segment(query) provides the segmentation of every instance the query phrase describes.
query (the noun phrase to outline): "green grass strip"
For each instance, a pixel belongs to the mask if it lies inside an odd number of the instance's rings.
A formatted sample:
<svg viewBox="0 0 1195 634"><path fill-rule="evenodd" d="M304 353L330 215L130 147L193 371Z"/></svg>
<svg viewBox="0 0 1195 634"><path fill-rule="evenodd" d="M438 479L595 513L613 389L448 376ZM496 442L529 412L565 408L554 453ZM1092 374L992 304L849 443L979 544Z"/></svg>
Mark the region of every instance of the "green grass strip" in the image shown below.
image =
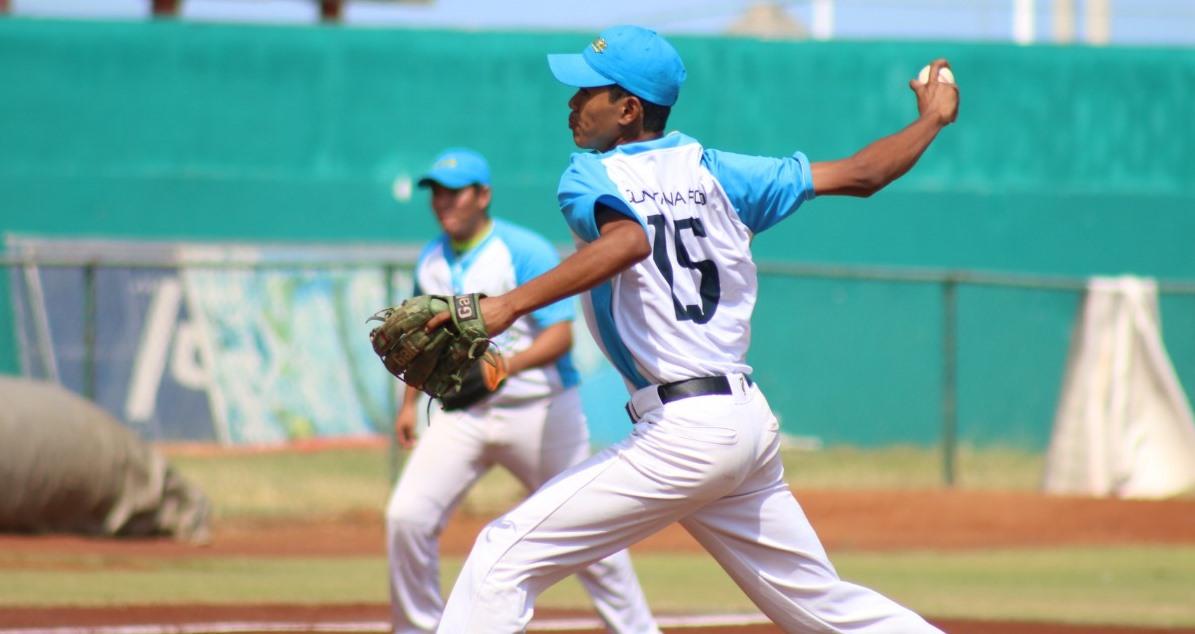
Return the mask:
<svg viewBox="0 0 1195 634"><path fill-rule="evenodd" d="M41 606L69 605L82 606L178 604L341 603L386 601L386 560L376 557L321 559L272 558L216 558L158 559L131 557L117 559L52 557L26 558L24 565L11 569L5 553L0 555L0 605Z"/></svg>
<svg viewBox="0 0 1195 634"><path fill-rule="evenodd" d="M937 617L1195 627L1195 546L1136 548L1072 548L967 552L838 553L833 559L842 577L878 590L924 614ZM387 601L385 561L380 557L328 558L214 558L160 559L136 557L117 558L0 552L0 606L82 606L202 603L219 604L278 603L379 603ZM755 609L707 554L635 554L636 568L653 608L663 613L709 613ZM545 607L584 607L590 603L577 581L571 579L550 589L539 601ZM444 560L444 591L459 570L459 559Z"/></svg>
<svg viewBox="0 0 1195 634"><path fill-rule="evenodd" d="M383 512L390 489L388 456L384 448L354 448L305 453L275 453L172 457L171 462L182 474L200 486L211 498L218 518L307 518ZM942 483L940 450L934 448L896 446L877 449L834 447L816 451L789 449L782 453L788 481L799 488L898 489L939 487ZM1005 448L974 449L963 445L958 456L958 486L964 488L1032 491L1039 487L1044 460L1040 454ZM461 512L488 515L504 512L525 496L523 486L502 468L489 471L469 493L461 506Z"/></svg>
<svg viewBox="0 0 1195 634"><path fill-rule="evenodd" d="M1195 626L1195 547L1162 547L1088 548L1073 547L1044 550L1002 550L960 553L845 554L834 559L841 575L890 594L923 613L941 617L962 617L978 619L1009 619L1162 626Z"/></svg>
<svg viewBox="0 0 1195 634"><path fill-rule="evenodd" d="M920 489L941 487L943 483L941 449L903 445L864 449L850 446L835 446L813 451L790 449L781 452L787 481L798 488L811 489ZM1044 468L1044 455L1023 450L997 447L979 449L963 444L956 455L956 486L969 489L1029 491L1039 490Z"/></svg>
<svg viewBox="0 0 1195 634"><path fill-rule="evenodd" d="M387 455L383 448L353 448L304 453L292 452L171 457L170 461L183 475L198 485L212 501L217 518L269 518L334 516L363 511L378 513L385 507L389 489Z"/></svg>

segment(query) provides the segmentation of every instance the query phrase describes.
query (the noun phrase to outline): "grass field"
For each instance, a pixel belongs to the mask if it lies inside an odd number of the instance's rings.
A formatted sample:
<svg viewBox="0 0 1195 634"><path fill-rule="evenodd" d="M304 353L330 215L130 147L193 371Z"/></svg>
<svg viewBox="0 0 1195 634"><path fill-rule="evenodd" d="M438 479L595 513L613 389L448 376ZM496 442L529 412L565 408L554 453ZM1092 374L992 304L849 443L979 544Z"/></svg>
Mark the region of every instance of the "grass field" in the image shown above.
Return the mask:
<svg viewBox="0 0 1195 634"><path fill-rule="evenodd" d="M843 577L877 589L926 614L940 617L1195 627L1195 545L1067 547L934 551L833 551L832 558ZM286 604L383 603L387 601L385 562L379 543L379 555L326 557L296 556L248 557L205 556L166 558L0 550L0 606L282 603ZM181 473L201 486L213 500L218 523L380 515L390 488L388 452L383 446L302 453L195 455L172 452L171 461ZM931 489L941 487L940 455L933 449L897 447L873 451L845 448L814 451L789 450L784 457L790 483L799 489ZM654 609L662 613L710 613L754 610L746 598L705 553L636 551L636 568ZM963 450L959 456L959 485L965 488L1034 491L1040 479L1042 456L1024 452ZM495 514L522 498L522 488L508 475L498 470L486 476L465 502L463 513ZM589 604L579 584L570 579L550 589L537 604L543 607L578 608ZM460 557L445 557L443 585L450 584L460 566Z"/></svg>
<svg viewBox="0 0 1195 634"><path fill-rule="evenodd" d="M272 453L229 455L173 455L171 461L183 475L194 481L212 497L218 518L327 516L381 511L389 494L389 453L383 448L353 448L304 453ZM797 488L887 489L934 488L942 486L941 454L937 449L903 446L869 450L846 447L817 450L786 450L783 457L789 483ZM1044 462L1041 454L1009 449L974 450L963 446L958 455L958 486L967 488L1029 491L1038 489ZM470 493L461 507L464 513L491 514L502 512L524 496L522 486L501 468L490 471Z"/></svg>
<svg viewBox="0 0 1195 634"><path fill-rule="evenodd" d="M833 557L843 577L877 589L926 614L942 617L1165 626L1195 626L1192 590L1195 586L1195 547L1159 548L1076 548L967 552L841 553ZM387 601L384 557L305 558L196 558L192 559L122 558L119 563L100 557L0 553L0 606L97 606L131 604L253 604L383 603ZM702 554L635 553L635 566L653 608L660 613L714 613L752 611L751 604L709 557ZM590 604L579 583L571 578L549 590L537 604L541 607L584 608ZM444 588L459 570L460 558L449 557L444 560Z"/></svg>

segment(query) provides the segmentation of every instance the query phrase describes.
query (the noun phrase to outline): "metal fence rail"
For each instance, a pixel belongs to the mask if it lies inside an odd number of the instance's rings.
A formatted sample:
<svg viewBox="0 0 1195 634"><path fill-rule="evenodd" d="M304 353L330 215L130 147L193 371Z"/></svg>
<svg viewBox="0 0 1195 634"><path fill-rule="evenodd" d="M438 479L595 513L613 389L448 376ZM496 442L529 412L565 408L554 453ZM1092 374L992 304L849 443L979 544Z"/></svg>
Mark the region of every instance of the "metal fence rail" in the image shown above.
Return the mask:
<svg viewBox="0 0 1195 634"><path fill-rule="evenodd" d="M958 294L960 287L975 286L1081 293L1088 286L1087 278L928 268L849 266L766 261L757 264L760 275L800 279L848 280L937 286L940 290L942 311L940 435L942 480L948 486L953 486L957 479L958 433ZM393 280L397 272L412 270L413 262L390 259L271 261L232 261L228 260L157 262L142 259L44 258L0 256L0 266L6 271L21 267L66 268L81 269L84 279L83 316L83 356L84 394L90 398L94 397L95 384L96 334L95 330L97 299L96 276L99 269L218 270L281 271L329 271L351 269L376 269L387 280ZM1195 295L1195 281L1158 280L1157 287L1161 295ZM393 285L386 283L388 305L396 303Z"/></svg>
<svg viewBox="0 0 1195 634"><path fill-rule="evenodd" d="M958 318L958 287L969 285L1031 290L1082 292L1089 282L1086 278L947 269L847 266L779 262L761 262L758 267L759 273L801 278L851 280L938 285L942 299L942 374L941 433L943 482L952 487L957 480L958 428L957 405ZM1195 295L1195 283L1186 281L1157 281L1159 294Z"/></svg>

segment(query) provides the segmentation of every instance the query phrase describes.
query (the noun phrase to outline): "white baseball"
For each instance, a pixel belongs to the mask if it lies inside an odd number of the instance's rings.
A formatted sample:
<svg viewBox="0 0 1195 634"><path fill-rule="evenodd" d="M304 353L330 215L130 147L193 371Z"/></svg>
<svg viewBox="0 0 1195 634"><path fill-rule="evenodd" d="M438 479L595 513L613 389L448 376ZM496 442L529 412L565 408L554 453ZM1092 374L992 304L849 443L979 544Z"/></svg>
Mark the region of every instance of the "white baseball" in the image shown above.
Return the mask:
<svg viewBox="0 0 1195 634"><path fill-rule="evenodd" d="M938 76L938 80L943 83L955 83L954 75L949 67L942 67L939 71ZM928 83L931 66L925 65L920 71L917 77L918 81L922 84Z"/></svg>

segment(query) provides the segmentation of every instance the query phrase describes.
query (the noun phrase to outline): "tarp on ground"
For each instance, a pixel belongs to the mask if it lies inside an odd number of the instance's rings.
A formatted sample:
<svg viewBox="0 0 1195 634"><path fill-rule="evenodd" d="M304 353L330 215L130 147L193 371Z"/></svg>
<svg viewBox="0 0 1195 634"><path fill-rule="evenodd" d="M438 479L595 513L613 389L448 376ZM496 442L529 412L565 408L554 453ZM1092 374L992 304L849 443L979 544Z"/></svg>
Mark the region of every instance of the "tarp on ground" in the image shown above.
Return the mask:
<svg viewBox="0 0 1195 634"><path fill-rule="evenodd" d="M167 535L184 541L205 542L209 536L209 503L203 492L180 476L159 453L93 403L55 384L10 377L0 377L0 532L60 532L129 537Z"/></svg>

